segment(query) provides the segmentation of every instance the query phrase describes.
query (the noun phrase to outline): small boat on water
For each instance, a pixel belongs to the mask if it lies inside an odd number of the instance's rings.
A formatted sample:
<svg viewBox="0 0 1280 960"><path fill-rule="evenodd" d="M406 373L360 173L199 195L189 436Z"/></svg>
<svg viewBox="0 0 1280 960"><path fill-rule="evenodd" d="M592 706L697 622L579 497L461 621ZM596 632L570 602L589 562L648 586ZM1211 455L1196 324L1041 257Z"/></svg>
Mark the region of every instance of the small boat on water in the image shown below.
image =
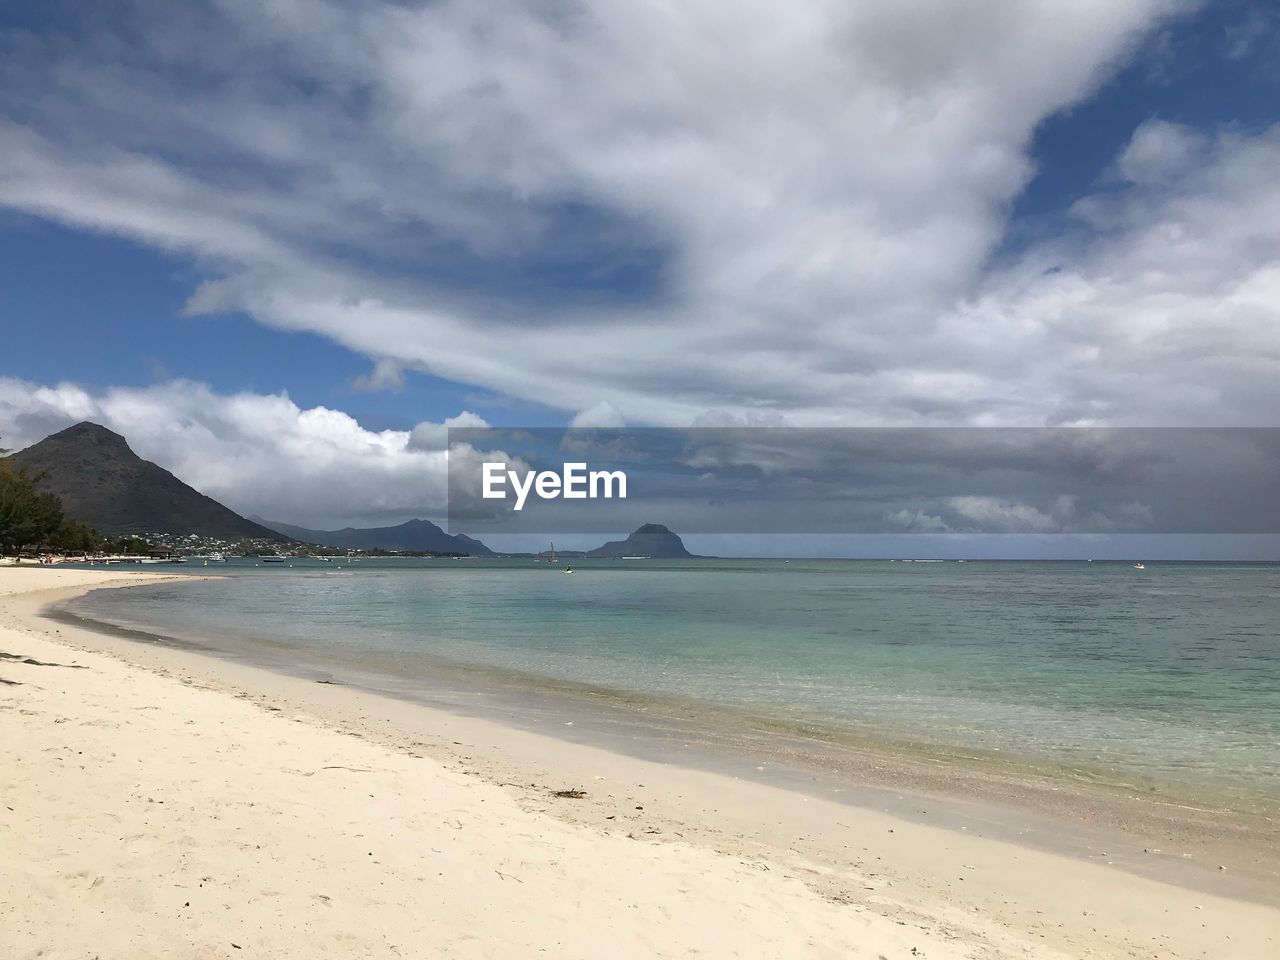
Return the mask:
<svg viewBox="0 0 1280 960"><path fill-rule="evenodd" d="M1134 568L1140 570L1145 570L1145 563L1139 562L1134 564Z"/></svg>
<svg viewBox="0 0 1280 960"><path fill-rule="evenodd" d="M278 555L263 555L259 557L261 562L268 563L282 563L286 562L286 558Z"/></svg>

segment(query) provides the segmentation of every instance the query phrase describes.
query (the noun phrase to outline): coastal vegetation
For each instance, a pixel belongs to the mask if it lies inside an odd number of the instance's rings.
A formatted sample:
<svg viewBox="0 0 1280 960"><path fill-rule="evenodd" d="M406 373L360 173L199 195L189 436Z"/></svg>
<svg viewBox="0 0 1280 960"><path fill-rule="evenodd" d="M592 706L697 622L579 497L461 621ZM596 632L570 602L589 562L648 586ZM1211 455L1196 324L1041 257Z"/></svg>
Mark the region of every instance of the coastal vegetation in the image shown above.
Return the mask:
<svg viewBox="0 0 1280 960"><path fill-rule="evenodd" d="M147 552L147 544L132 537L114 541L103 537L87 525L66 515L58 495L38 490L39 476L4 459L0 459L0 553L13 553L25 550L85 553L94 552L128 553ZM0 447L0 457L5 457L8 451Z"/></svg>

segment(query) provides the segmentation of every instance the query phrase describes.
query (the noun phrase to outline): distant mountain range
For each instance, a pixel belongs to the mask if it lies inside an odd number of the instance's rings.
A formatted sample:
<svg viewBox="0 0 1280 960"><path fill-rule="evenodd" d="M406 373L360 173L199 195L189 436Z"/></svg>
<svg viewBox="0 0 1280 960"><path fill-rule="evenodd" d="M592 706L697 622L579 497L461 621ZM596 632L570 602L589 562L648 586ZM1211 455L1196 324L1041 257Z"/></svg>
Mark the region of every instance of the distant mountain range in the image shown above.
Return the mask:
<svg viewBox="0 0 1280 960"><path fill-rule="evenodd" d="M658 559L671 559L698 558L686 549L681 538L665 526L658 524L644 524L623 540L610 541L592 550L557 549L555 553L557 558L566 560L586 558L605 559L635 558ZM540 559L550 559L551 551L547 550L534 555ZM527 556L527 554L514 554L511 556Z"/></svg>
<svg viewBox="0 0 1280 960"><path fill-rule="evenodd" d="M296 541L341 549L423 552L489 557L496 554L480 541L462 534L451 535L429 520L416 519L391 527L316 530L258 517L246 518L192 488L164 469L137 456L121 436L96 423L81 422L8 457L10 463L40 477L39 488L58 495L67 516L83 522L103 534L113 536L153 533L185 536L191 534L233 542L246 539L282 542ZM691 558L680 537L661 524L645 524L623 540L611 541L591 551L561 551L563 557L614 558L628 557Z"/></svg>
<svg viewBox="0 0 1280 960"><path fill-rule="evenodd" d="M379 550L464 554L474 556L494 556L493 551L478 540L464 535L450 535L437 525L427 520L414 519L395 526L372 528L346 528L331 531L315 530L254 516L254 521L290 538L308 543L344 549Z"/></svg>
<svg viewBox="0 0 1280 960"><path fill-rule="evenodd" d="M437 525L427 520L417 519L395 526L372 528L346 528L331 531L317 530L254 516L255 522L298 541L344 549L407 551L463 554L486 557L497 555L479 540L463 535L450 535ZM691 558L680 537L661 524L645 524L623 540L612 541L590 551L562 550L558 554L566 559L579 557L613 559L625 557L672 558Z"/></svg>
<svg viewBox="0 0 1280 960"><path fill-rule="evenodd" d="M663 525L650 523L643 525L623 540L611 541L585 553L586 558L616 559L623 557L642 557L671 559L690 558L694 556L685 547L681 538Z"/></svg>
<svg viewBox="0 0 1280 960"><path fill-rule="evenodd" d="M249 520L199 492L154 463L141 459L131 450L125 438L97 424L83 421L8 457L10 463L41 477L38 488L58 495L66 514L109 536L149 533L190 534L231 541L250 539L283 541L289 538Z"/></svg>

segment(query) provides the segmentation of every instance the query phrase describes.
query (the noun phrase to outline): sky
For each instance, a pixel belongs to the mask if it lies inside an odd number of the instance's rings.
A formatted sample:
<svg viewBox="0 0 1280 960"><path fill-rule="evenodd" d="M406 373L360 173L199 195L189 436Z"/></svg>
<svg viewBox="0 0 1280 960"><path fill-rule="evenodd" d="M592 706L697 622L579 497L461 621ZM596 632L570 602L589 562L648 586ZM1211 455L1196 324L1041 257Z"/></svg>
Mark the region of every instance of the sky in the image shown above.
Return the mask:
<svg viewBox="0 0 1280 960"><path fill-rule="evenodd" d="M696 5L664 2L216 0L206 2L17 0L0 15L0 446L19 447L84 418L122 432L138 452L239 511L317 527L443 515L442 425L559 426L1275 426L1280 390L1280 6L1241 0L986 0L982 3L712 0Z"/></svg>

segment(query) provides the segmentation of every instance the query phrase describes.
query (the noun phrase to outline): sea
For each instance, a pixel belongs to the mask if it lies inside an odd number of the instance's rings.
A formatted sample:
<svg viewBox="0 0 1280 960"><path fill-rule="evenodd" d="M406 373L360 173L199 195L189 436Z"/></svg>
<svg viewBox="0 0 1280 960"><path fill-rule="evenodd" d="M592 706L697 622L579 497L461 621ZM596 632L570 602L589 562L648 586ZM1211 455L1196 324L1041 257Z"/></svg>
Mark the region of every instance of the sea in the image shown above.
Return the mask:
<svg viewBox="0 0 1280 960"><path fill-rule="evenodd" d="M166 570L218 575L213 579L97 591L71 602L71 612L106 624L217 645L219 638L271 650L297 667L312 661L395 678L400 690L458 667L467 676L615 698L621 705L680 704L823 738L856 736L923 750L963 751L1114 777L1280 799L1280 565L1240 564L1069 562L826 560L573 560L573 569L527 559L301 559L267 566L249 558Z"/></svg>

